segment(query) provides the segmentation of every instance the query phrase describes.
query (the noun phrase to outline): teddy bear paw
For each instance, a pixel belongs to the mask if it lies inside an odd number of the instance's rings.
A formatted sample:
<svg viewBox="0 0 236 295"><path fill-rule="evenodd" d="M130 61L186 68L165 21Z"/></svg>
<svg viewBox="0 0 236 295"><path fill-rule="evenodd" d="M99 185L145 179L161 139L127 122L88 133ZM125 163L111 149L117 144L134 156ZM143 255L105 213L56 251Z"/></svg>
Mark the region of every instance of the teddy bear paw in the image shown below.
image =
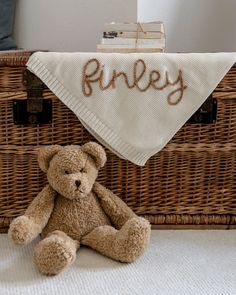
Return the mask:
<svg viewBox="0 0 236 295"><path fill-rule="evenodd" d="M13 221L10 225L8 233L9 237L12 239L15 244L20 245L26 244L30 242L35 238L35 234L37 231L37 225L31 220L26 216L20 216L13 220Z"/></svg>
<svg viewBox="0 0 236 295"><path fill-rule="evenodd" d="M117 241L120 247L119 249L120 253L120 261L125 262L131 262L135 260L142 255L148 244L150 239L151 229L150 223L145 219L141 217L134 217L127 221L126 223L118 233L117 237Z"/></svg>
<svg viewBox="0 0 236 295"><path fill-rule="evenodd" d="M55 275L61 272L65 268L73 263L76 257L76 247L75 243L69 240L65 242L65 238L56 234L55 235L51 235L38 243L40 244L36 245L34 252L34 262L40 272L46 275Z"/></svg>

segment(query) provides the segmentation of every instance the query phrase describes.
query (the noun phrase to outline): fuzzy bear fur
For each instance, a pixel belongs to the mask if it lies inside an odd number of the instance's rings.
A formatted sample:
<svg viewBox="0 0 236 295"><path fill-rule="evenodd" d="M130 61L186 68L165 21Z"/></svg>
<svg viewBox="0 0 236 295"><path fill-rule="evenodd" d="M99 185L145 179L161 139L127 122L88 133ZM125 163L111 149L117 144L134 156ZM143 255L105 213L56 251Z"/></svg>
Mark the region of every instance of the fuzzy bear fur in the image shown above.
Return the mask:
<svg viewBox="0 0 236 295"><path fill-rule="evenodd" d="M81 244L86 245L113 259L123 262L131 262L142 255L149 242L150 234L150 225L148 221L138 216L117 196L97 182L98 170L106 163L106 155L104 150L98 143L90 142L82 146L68 146L64 147L56 145L40 148L38 158L40 168L47 174L49 184L40 192L27 209L24 215L14 219L9 228L9 236L16 244L20 245L29 243L41 233L42 239L36 246L34 250L34 262L41 273L48 275L54 275L59 273L66 267L72 264L76 257L76 252Z"/></svg>

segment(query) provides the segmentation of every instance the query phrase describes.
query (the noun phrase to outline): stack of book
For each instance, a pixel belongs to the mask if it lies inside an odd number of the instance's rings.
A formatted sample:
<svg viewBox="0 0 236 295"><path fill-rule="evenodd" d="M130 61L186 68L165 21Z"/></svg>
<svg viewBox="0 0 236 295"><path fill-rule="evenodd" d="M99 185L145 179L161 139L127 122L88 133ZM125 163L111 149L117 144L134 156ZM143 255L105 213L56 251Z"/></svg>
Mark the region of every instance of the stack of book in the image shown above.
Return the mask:
<svg viewBox="0 0 236 295"><path fill-rule="evenodd" d="M154 22L134 23L106 23L103 34L103 38L101 39L101 43L97 45L97 52L122 52L126 53L133 52L164 52L166 42L165 37L164 26L163 22L158 21Z"/></svg>

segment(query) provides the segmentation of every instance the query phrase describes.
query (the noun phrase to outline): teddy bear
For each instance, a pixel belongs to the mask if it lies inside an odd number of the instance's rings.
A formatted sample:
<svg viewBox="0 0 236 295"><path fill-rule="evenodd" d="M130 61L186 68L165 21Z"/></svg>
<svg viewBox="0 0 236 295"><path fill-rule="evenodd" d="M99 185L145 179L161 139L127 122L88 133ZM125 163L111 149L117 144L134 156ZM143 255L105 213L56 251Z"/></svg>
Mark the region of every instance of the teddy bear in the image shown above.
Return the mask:
<svg viewBox="0 0 236 295"><path fill-rule="evenodd" d="M150 223L145 219L136 215L122 200L111 191L96 181L99 169L104 166L106 159L106 153L102 146L94 142L88 142L81 146L77 145L60 146L53 145L40 148L38 154L38 161L40 169L47 174L48 183L34 199L23 215L14 219L10 225L8 234L15 244L20 245L28 244L40 234L41 239L34 249L33 260L40 273L47 275L56 275L72 264L75 260L77 251L81 245L86 245L106 256L120 262L132 262L143 254L149 242L151 230Z"/></svg>

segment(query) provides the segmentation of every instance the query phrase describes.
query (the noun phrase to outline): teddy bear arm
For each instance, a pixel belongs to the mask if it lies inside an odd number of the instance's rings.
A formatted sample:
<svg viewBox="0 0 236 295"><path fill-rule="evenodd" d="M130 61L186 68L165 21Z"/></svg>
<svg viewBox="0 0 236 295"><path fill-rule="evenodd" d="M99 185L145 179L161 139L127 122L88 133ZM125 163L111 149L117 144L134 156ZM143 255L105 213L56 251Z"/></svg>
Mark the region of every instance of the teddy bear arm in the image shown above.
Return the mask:
<svg viewBox="0 0 236 295"><path fill-rule="evenodd" d="M57 193L48 185L42 190L32 202L26 210L24 215L20 216L13 220L11 224L8 232L11 239L17 244L26 244L30 242L39 235L47 223L54 207L54 199Z"/></svg>
<svg viewBox="0 0 236 295"><path fill-rule="evenodd" d="M47 185L37 196L31 203L27 209L24 215L28 217L32 220L41 228L41 230L45 227L50 217L54 207L54 200L57 194L55 190L49 185Z"/></svg>
<svg viewBox="0 0 236 295"><path fill-rule="evenodd" d="M102 207L105 212L110 218L115 228L120 229L126 222L128 220L134 217L136 217L136 214L128 207L126 203L117 196L110 190L106 188L97 182L94 185L93 190L94 192L100 200L100 203Z"/></svg>

